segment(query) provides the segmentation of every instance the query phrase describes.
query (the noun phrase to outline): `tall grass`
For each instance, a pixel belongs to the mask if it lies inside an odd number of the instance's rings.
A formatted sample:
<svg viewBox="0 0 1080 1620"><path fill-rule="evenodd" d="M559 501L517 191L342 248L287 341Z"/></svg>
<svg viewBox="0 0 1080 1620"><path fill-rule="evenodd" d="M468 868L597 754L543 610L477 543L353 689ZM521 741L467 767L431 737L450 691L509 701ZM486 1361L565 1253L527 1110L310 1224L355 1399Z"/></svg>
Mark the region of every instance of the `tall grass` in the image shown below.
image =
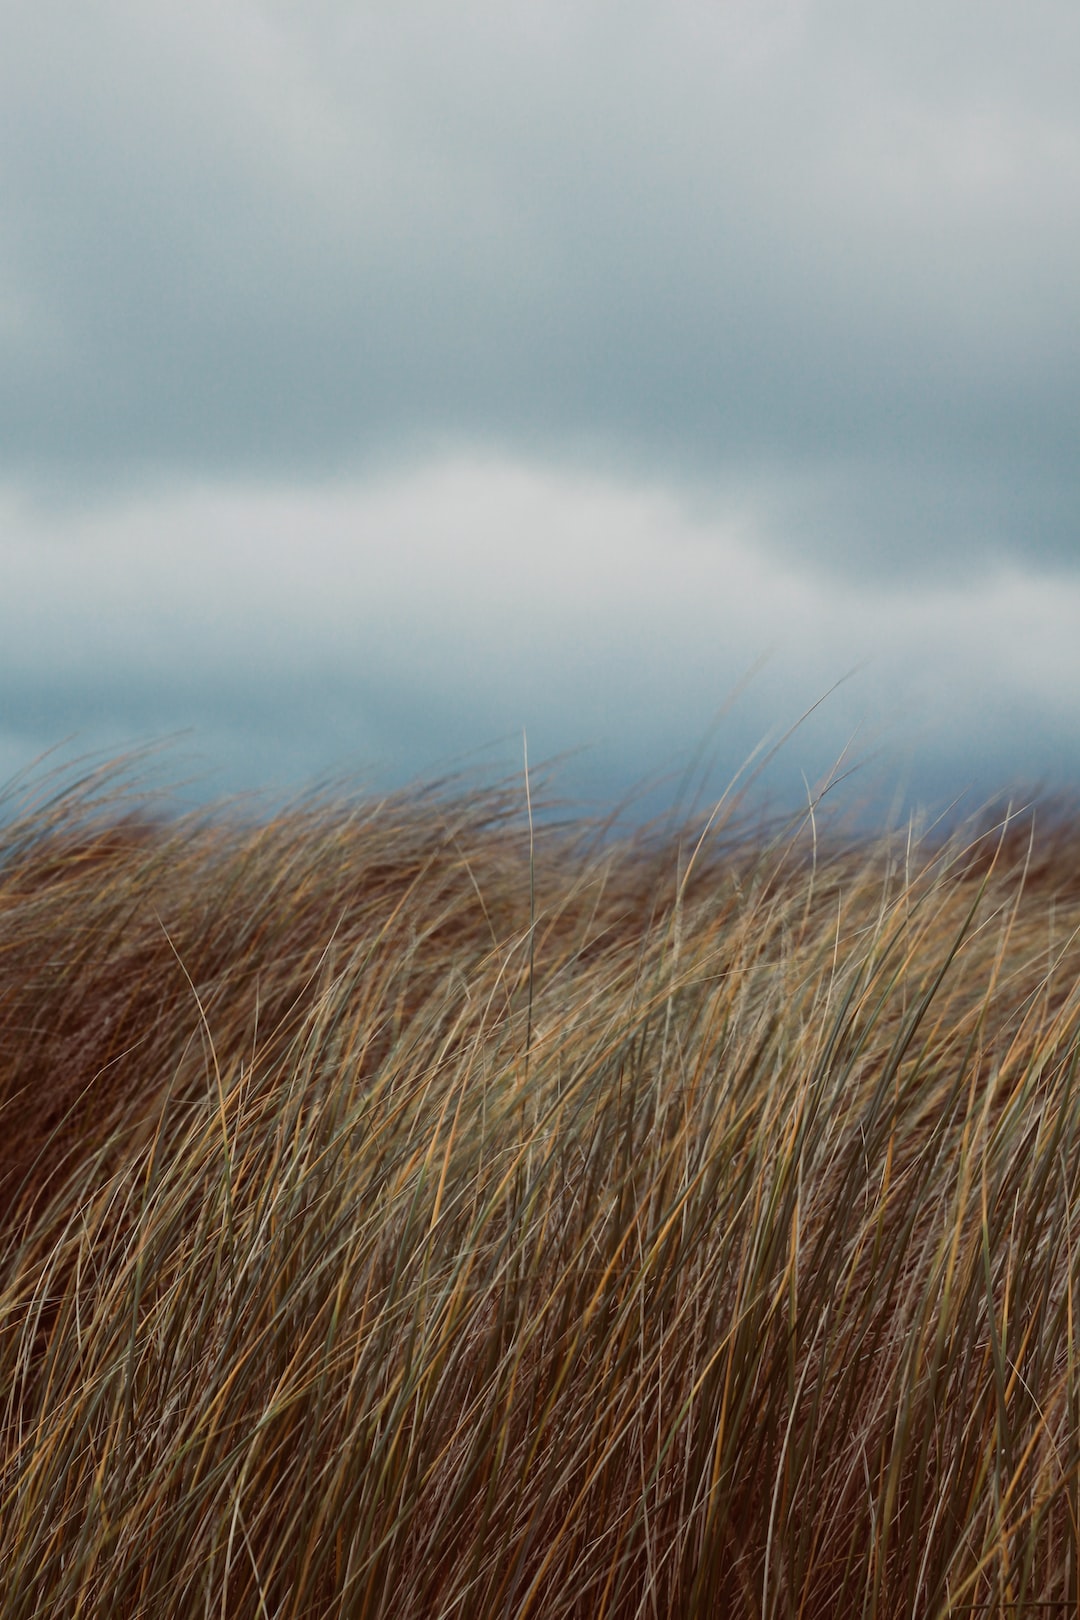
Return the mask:
<svg viewBox="0 0 1080 1620"><path fill-rule="evenodd" d="M619 843L568 824L526 825L519 790L415 794L355 806L316 800L259 824L228 814L159 822L88 784L8 818L0 850L0 1605L2 1616L413 1617L921 1616L1076 1613L1080 1599L1080 942L1080 836L1064 820L1043 833L1031 817L935 845L911 836L847 843L814 827L745 831L733 819Z"/></svg>

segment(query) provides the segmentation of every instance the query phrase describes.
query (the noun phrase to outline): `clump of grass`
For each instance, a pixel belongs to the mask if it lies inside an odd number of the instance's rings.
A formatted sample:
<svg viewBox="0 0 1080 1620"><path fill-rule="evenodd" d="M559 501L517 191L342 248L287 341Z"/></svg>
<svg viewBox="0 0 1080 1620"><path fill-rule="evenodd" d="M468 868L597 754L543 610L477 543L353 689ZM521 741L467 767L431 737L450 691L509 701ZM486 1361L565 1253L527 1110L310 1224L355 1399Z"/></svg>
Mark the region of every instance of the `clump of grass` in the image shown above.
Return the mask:
<svg viewBox="0 0 1080 1620"><path fill-rule="evenodd" d="M1069 823L992 825L936 845L909 836L848 844L814 827L743 831L731 816L658 839L605 840L581 823L526 826L518 790L418 794L351 806L316 800L258 824L225 813L171 821L137 813L89 784L9 819L0 838L0 1607L3 1616L451 1617L927 1616L1075 1612L1080 1598L1080 1116L1076 834Z"/></svg>

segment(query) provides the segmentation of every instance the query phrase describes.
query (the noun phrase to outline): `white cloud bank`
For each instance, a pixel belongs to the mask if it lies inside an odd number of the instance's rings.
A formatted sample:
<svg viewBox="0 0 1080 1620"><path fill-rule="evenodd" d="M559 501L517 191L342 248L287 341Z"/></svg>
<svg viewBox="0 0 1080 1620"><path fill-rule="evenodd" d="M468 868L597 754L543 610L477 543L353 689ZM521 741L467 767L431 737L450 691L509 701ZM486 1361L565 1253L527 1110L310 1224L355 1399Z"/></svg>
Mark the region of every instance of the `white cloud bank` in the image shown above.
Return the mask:
<svg viewBox="0 0 1080 1620"><path fill-rule="evenodd" d="M861 725L855 756L878 750L894 781L907 763L924 798L1002 787L1018 775L1054 779L1080 751L1080 579L1003 566L949 585L830 579L799 568L768 542L767 517L748 497L706 517L663 488L575 476L519 461L455 457L398 476L305 489L207 486L67 511L43 511L10 492L0 507L0 767L7 773L72 731L84 748L117 747L193 726L192 747L231 784L292 785L325 770L370 771L375 782L396 782L494 743L493 759L512 765L526 726L533 760L583 745L592 747L565 780L610 797L691 748L739 681L766 657L719 732L722 773L768 731L790 722L856 665L858 669L785 749L774 784L792 802Z"/></svg>

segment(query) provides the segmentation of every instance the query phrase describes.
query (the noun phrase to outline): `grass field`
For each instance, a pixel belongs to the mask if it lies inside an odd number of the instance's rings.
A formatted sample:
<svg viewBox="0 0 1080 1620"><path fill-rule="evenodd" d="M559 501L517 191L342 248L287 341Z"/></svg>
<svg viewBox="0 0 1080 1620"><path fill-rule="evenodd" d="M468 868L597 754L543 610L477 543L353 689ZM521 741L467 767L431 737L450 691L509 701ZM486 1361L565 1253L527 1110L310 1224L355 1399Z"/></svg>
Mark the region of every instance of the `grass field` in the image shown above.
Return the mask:
<svg viewBox="0 0 1080 1620"><path fill-rule="evenodd" d="M3 1617L588 1617L1076 1615L1080 1598L1080 823L1032 812L939 838L846 839L808 818L781 828L699 817L666 834L603 840L589 824L538 823L532 848L522 785L343 804L318 799L259 823L230 812L156 821L103 777L10 813L0 836L0 1610Z"/></svg>

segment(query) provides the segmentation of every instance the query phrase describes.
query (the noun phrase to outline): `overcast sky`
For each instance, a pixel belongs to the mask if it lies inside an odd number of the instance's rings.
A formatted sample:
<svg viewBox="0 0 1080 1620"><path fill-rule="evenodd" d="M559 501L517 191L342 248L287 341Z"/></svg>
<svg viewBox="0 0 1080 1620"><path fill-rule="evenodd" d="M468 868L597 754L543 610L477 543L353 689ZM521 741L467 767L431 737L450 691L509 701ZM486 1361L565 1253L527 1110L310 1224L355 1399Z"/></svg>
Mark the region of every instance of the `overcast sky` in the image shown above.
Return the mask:
<svg viewBox="0 0 1080 1620"><path fill-rule="evenodd" d="M729 698L716 738L718 779L850 673L780 755L771 790L795 801L849 742L882 787L921 802L1080 779L1080 15L1074 1L712 0L356 4L356 0L0 0L0 780L48 749L108 751L184 732L176 760L206 773L207 790L292 787L333 772L388 786L465 759L510 768L526 727L533 761L580 747L559 780L602 801L683 760Z"/></svg>

